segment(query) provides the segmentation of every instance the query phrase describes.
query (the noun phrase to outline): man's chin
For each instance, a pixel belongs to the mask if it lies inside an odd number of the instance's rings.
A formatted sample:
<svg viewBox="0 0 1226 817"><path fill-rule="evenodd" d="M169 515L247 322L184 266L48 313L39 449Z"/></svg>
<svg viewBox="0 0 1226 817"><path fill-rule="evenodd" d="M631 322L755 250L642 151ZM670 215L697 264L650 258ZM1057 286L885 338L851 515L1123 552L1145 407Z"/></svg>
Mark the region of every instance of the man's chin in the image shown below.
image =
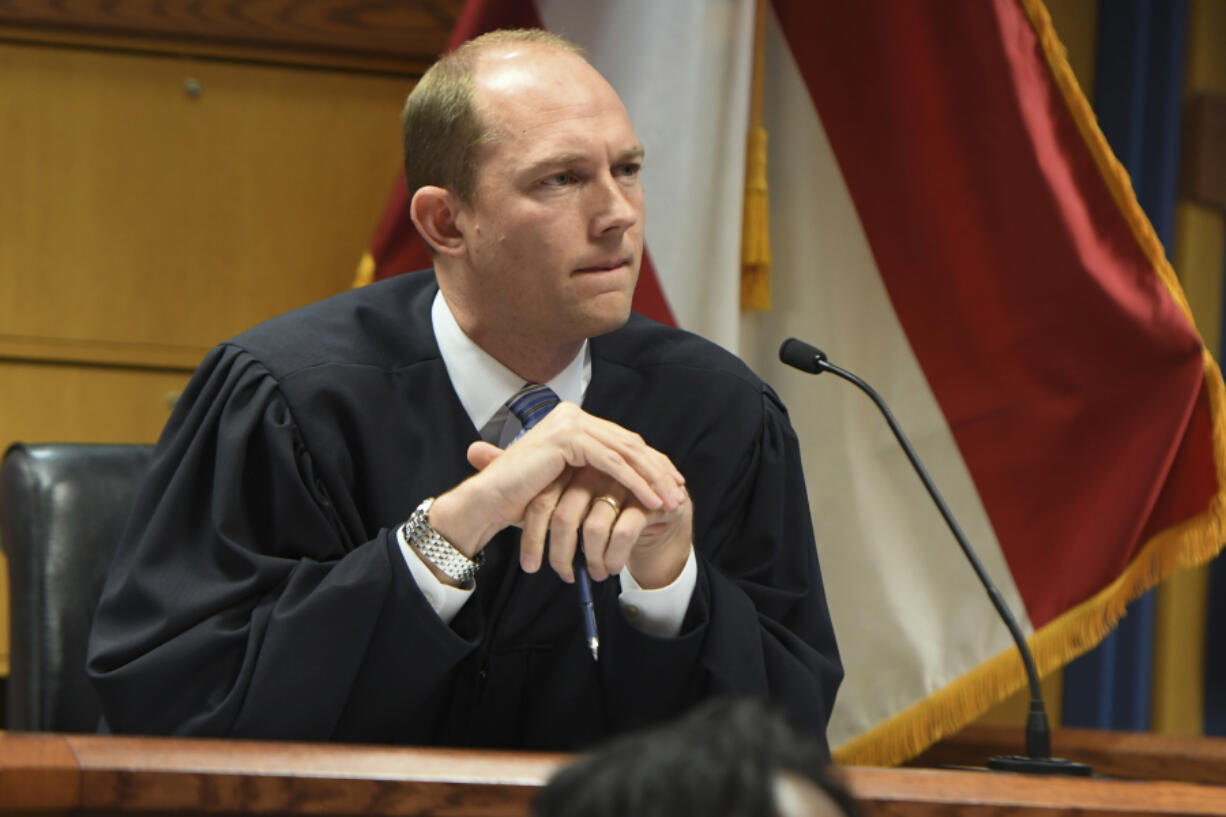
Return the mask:
<svg viewBox="0 0 1226 817"><path fill-rule="evenodd" d="M588 293L565 304L559 304L560 308L553 312L552 330L568 337L577 339L593 337L611 332L625 325L631 315L633 288L622 285L596 293Z"/></svg>
<svg viewBox="0 0 1226 817"><path fill-rule="evenodd" d="M632 298L630 294L622 293L610 293L601 298L599 303L593 305L598 307L589 311L587 322L591 330L587 336L592 337L614 331L624 326L629 319L632 309Z"/></svg>
<svg viewBox="0 0 1226 817"><path fill-rule="evenodd" d="M629 316L627 312L626 318L616 322L612 322L602 326L598 327L587 335L588 338L598 337L615 331L623 327L627 323Z"/></svg>

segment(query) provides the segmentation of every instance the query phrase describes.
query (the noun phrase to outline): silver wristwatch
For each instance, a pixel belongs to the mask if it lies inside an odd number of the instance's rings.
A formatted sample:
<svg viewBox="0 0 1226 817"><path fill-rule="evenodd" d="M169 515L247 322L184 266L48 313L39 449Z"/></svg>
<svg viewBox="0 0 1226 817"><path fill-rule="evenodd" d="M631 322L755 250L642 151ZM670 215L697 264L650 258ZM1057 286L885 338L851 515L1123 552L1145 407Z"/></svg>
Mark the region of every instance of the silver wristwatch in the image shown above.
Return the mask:
<svg viewBox="0 0 1226 817"><path fill-rule="evenodd" d="M401 529L405 541L420 555L432 565L454 581L466 586L470 584L483 561L483 553L478 553L475 559L470 559L457 549L430 524L428 516L430 508L435 500L431 497L424 500L415 510Z"/></svg>

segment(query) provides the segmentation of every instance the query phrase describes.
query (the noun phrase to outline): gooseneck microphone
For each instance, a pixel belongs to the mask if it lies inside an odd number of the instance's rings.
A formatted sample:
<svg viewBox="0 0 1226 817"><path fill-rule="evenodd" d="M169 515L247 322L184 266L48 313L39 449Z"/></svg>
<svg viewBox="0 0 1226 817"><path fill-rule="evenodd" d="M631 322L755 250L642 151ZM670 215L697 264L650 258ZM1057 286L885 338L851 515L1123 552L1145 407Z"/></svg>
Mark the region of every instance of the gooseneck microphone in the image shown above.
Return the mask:
<svg viewBox="0 0 1226 817"><path fill-rule="evenodd" d="M1019 625L970 545L926 470L884 401L871 386L855 375L829 362L825 353L813 346L795 338L790 338L782 344L779 354L781 361L802 371L814 374L829 372L854 384L870 397L883 415L985 589L992 604L1007 627L1021 655L1029 682L1031 698L1025 733L1025 756L999 756L988 759L990 769L1044 774L1088 776L1092 771L1089 765L1050 756L1050 731L1038 676L1032 656Z"/></svg>

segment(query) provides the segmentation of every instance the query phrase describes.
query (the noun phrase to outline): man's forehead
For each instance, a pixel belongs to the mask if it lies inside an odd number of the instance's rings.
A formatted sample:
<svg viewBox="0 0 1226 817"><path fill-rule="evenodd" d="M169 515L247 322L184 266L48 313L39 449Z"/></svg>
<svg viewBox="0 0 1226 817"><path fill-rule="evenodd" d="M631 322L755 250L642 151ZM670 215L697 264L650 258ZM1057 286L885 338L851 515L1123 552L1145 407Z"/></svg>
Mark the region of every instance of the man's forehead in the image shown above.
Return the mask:
<svg viewBox="0 0 1226 817"><path fill-rule="evenodd" d="M592 105L615 106L624 109L617 93L598 71L579 55L536 43L503 44L489 53L483 53L474 66L473 79L478 105L492 113L503 111L514 114L517 110L564 116L570 111L579 112Z"/></svg>
<svg viewBox="0 0 1226 817"><path fill-rule="evenodd" d="M577 55L532 43L499 44L480 53L473 66L472 75L474 86L478 94L493 99L503 97L512 98L526 94L547 94L554 91L561 91L576 74L595 71L587 62Z"/></svg>
<svg viewBox="0 0 1226 817"><path fill-rule="evenodd" d="M486 142L527 140L540 151L558 152L567 150L567 142L581 141L595 131L600 133L614 151L630 153L641 148L623 104L611 86L585 62L574 57L575 62L560 69L547 65L512 64L478 76L475 101L487 131Z"/></svg>
<svg viewBox="0 0 1226 817"><path fill-rule="evenodd" d="M585 67L591 70L589 65L579 57L562 52L534 47L482 55L475 64L473 75L478 90L492 96L513 94L535 90L545 90L552 86L560 89L571 71L581 70Z"/></svg>

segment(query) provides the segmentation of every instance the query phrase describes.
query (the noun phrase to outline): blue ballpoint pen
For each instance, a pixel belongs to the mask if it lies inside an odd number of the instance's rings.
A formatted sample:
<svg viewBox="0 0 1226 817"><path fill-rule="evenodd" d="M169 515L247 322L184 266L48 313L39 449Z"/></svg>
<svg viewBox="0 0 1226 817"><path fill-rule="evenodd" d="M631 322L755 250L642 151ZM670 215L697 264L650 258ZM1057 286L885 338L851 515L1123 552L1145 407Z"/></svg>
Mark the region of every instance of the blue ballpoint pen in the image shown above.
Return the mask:
<svg viewBox="0 0 1226 817"><path fill-rule="evenodd" d="M599 661L599 636L595 616L589 576L581 549L576 555L575 566L575 576L579 597L585 638L594 661Z"/></svg>

